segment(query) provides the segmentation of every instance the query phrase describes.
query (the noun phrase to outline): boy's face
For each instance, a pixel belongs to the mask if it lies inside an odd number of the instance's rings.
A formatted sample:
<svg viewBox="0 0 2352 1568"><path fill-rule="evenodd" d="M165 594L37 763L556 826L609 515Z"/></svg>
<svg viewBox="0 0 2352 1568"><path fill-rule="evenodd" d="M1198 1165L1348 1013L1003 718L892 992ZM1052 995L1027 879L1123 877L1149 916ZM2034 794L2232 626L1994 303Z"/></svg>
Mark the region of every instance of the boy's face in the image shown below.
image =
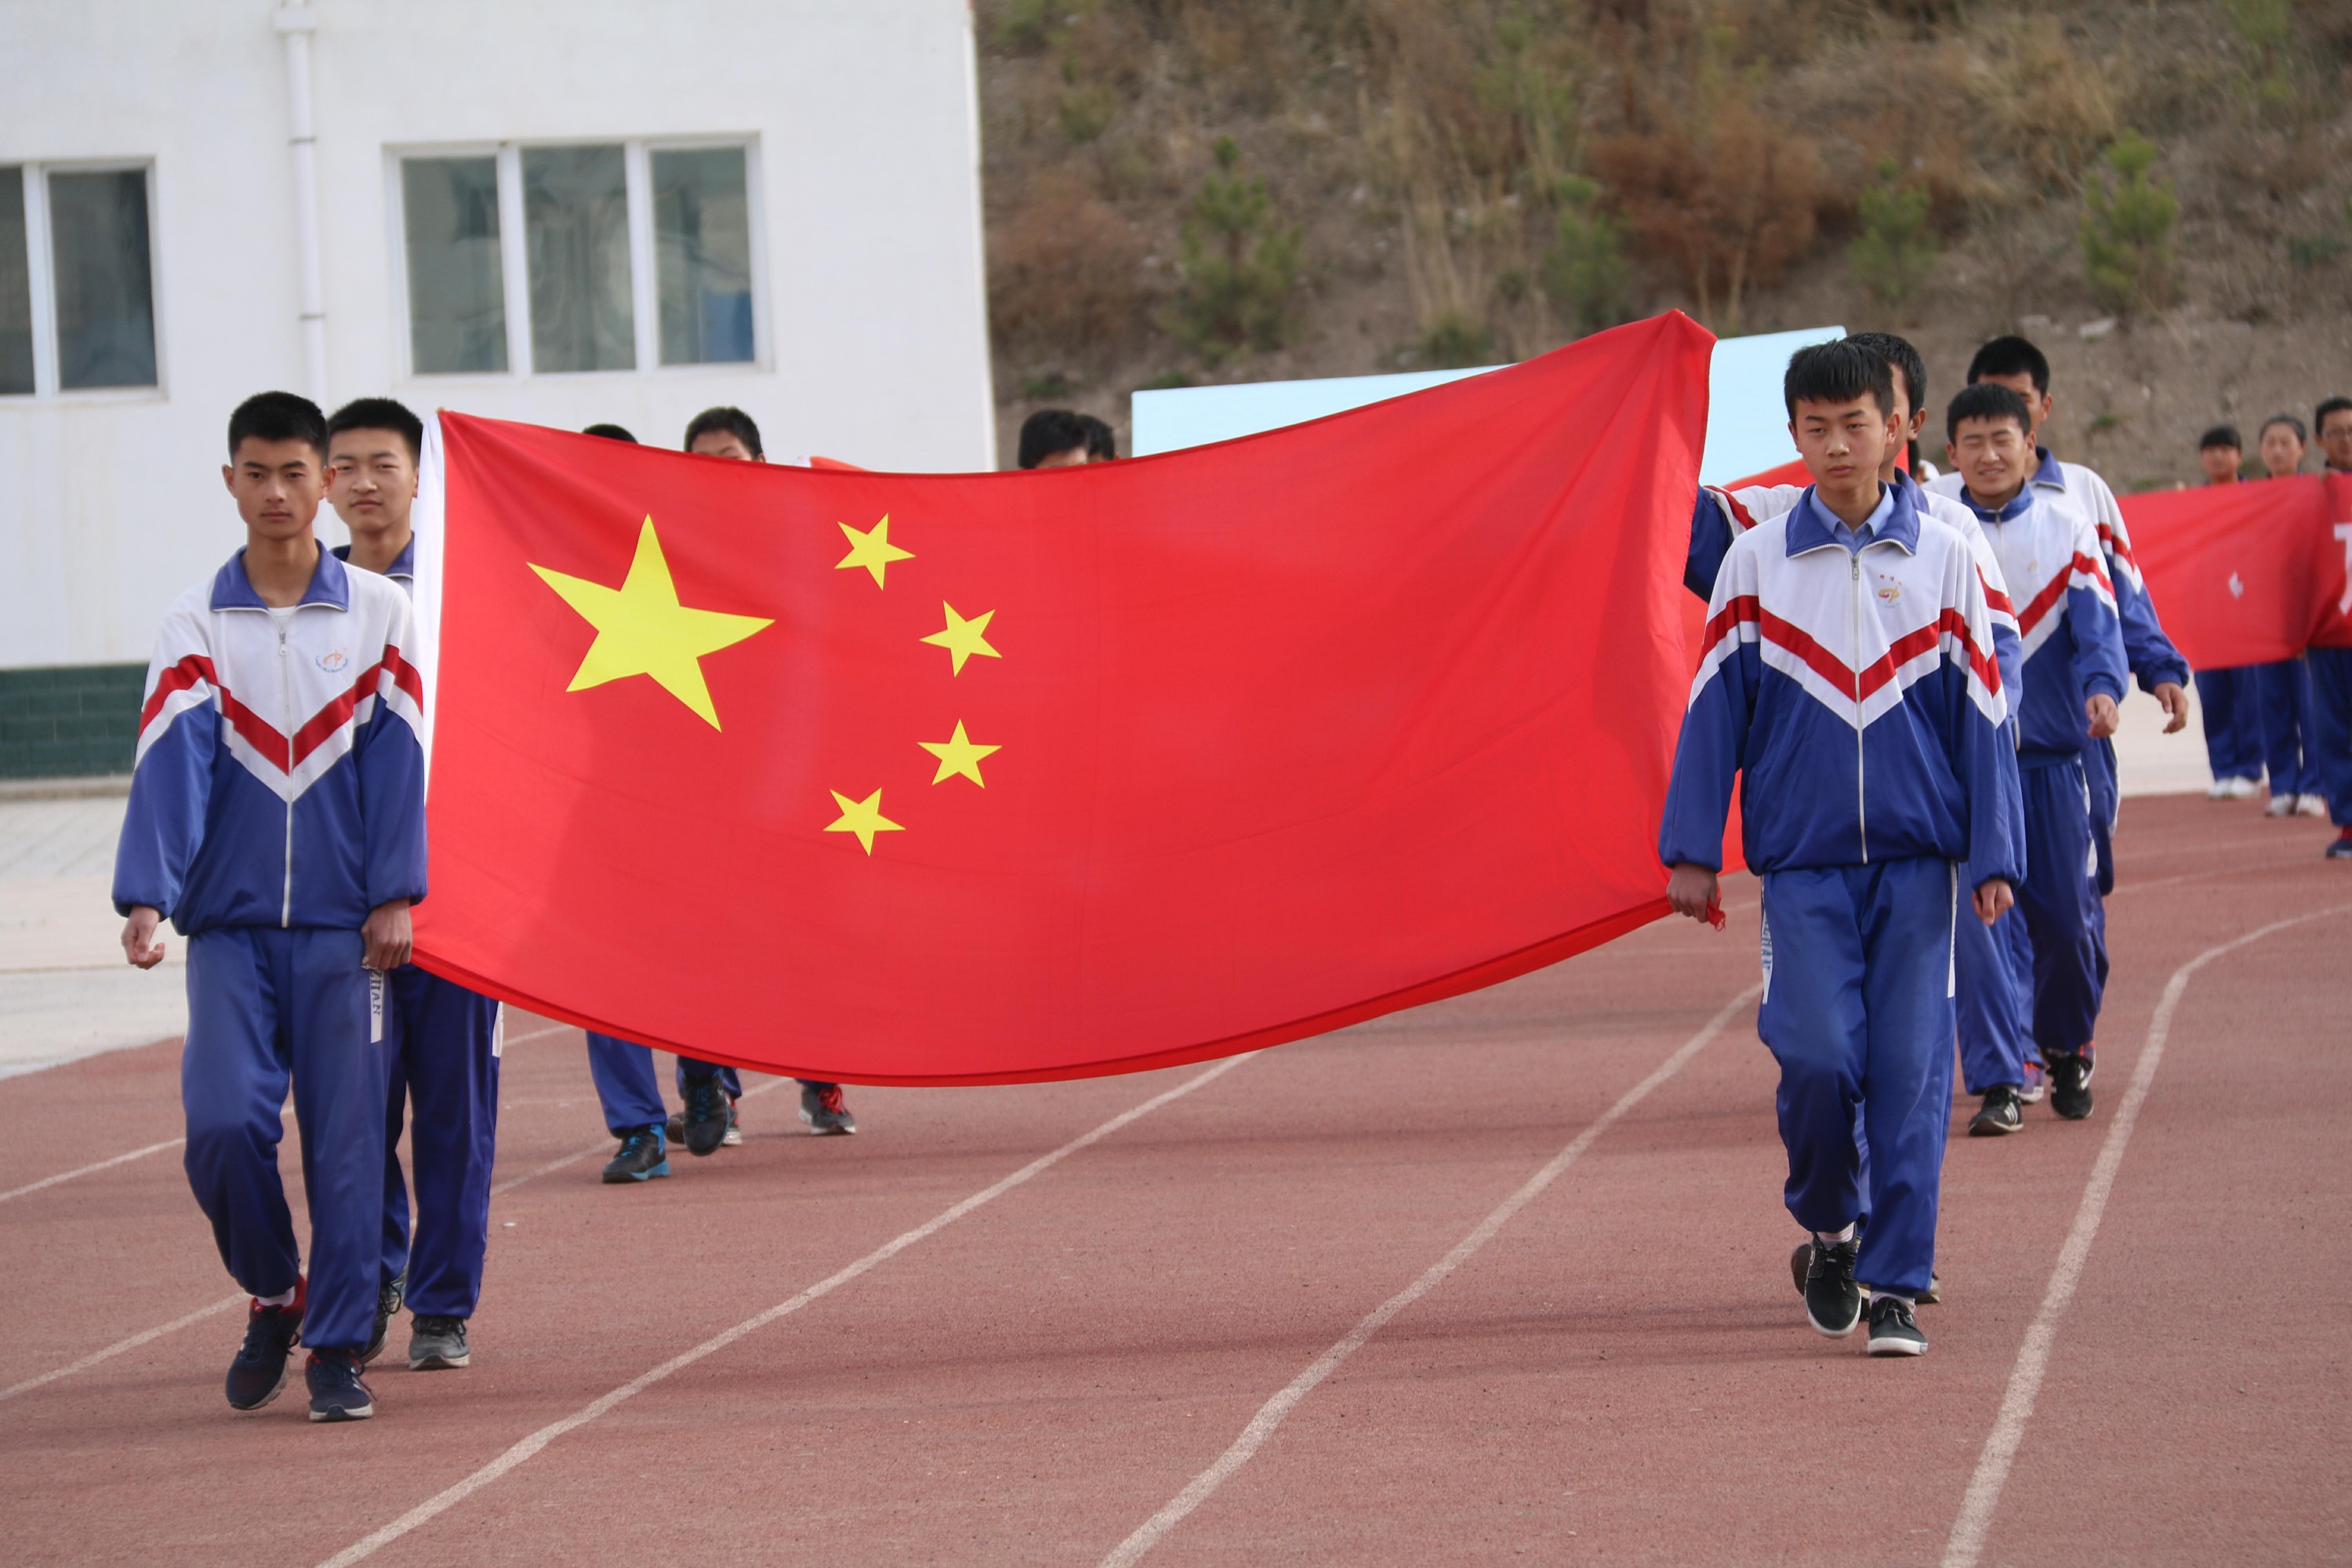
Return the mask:
<svg viewBox="0 0 2352 1568"><path fill-rule="evenodd" d="M1874 396L1866 393L1862 398L1842 403L1798 401L1789 427L1815 485L1831 491L1849 491L1876 481L1882 465L1899 440L1900 425L1894 412L1881 409Z"/></svg>
<svg viewBox="0 0 2352 1568"><path fill-rule="evenodd" d="M2011 497L2021 488L2034 459L2034 447L2028 434L2010 417L1973 417L1961 420L1952 434L1949 452L1969 491L1981 500Z"/></svg>
<svg viewBox="0 0 2352 1568"><path fill-rule="evenodd" d="M2318 435L2327 466L2337 470L2352 471L2352 410L2333 410L2320 426Z"/></svg>
<svg viewBox="0 0 2352 1568"><path fill-rule="evenodd" d="M294 540L310 533L325 486L323 454L308 440L268 440L248 437L240 442L230 462L223 468L224 481L251 534L275 542Z"/></svg>
<svg viewBox="0 0 2352 1568"><path fill-rule="evenodd" d="M2297 437L2292 427L2282 424L2274 424L2263 430L2258 448L2266 471L2273 478L2291 476L2298 470L2305 452L2305 443Z"/></svg>
<svg viewBox="0 0 2352 1568"><path fill-rule="evenodd" d="M2200 465L2208 483L2228 483L2235 480L2242 462L2242 453L2239 447L2226 446L2213 446L2201 448L2200 455Z"/></svg>
<svg viewBox="0 0 2352 1568"><path fill-rule="evenodd" d="M2029 441L2048 423L2053 401L2048 392L2036 390L2030 373L2019 372L2004 375L1981 375L1975 379L1980 383L2005 386L2017 393L2025 401L2032 422L2032 430L2028 432Z"/></svg>
<svg viewBox="0 0 2352 1568"><path fill-rule="evenodd" d="M417 470L404 437L394 430L350 429L331 437L328 462L328 498L338 516L355 536L376 534L405 528L417 488Z"/></svg>
<svg viewBox="0 0 2352 1568"><path fill-rule="evenodd" d="M730 430L709 430L698 435L688 450L695 454L740 461L762 461L761 458L752 452L740 437Z"/></svg>
<svg viewBox="0 0 2352 1568"><path fill-rule="evenodd" d="M1915 405L1906 374L1901 366L1889 362L1895 401L1895 416L1898 425L1898 444L1916 439L1924 425L1927 411Z"/></svg>

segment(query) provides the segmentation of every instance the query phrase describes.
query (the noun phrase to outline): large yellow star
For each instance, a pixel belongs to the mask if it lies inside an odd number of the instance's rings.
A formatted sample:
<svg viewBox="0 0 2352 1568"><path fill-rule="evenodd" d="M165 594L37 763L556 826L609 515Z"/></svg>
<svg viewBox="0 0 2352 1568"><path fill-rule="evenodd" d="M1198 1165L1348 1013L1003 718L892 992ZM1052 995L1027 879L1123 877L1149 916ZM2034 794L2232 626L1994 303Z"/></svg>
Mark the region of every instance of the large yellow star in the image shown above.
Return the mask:
<svg viewBox="0 0 2352 1568"><path fill-rule="evenodd" d="M828 832L848 832L855 835L868 856L872 856L876 836L880 832L904 831L903 826L884 817L878 808L882 791L878 788L863 801L855 801L837 791L830 792L842 815L824 829Z"/></svg>
<svg viewBox="0 0 2352 1568"><path fill-rule="evenodd" d="M893 562L913 558L913 553L890 543L887 534L890 519L886 513L873 529L862 532L845 522L836 524L851 543L850 552L835 565L837 570L863 567L868 570L878 589L886 587L885 575L887 566Z"/></svg>
<svg viewBox="0 0 2352 1568"><path fill-rule="evenodd" d="M597 630L597 635L566 689L577 691L633 675L646 674L715 729L719 723L698 659L741 641L774 623L770 619L688 608L681 605L651 517L646 518L625 580L617 589L532 564L531 569Z"/></svg>
<svg viewBox="0 0 2352 1568"><path fill-rule="evenodd" d="M940 761L933 782L935 785L957 775L967 777L978 786L986 787L978 765L982 759L1001 749L1001 745L975 743L969 739L964 723L959 720L950 741L943 742L916 742Z"/></svg>
<svg viewBox="0 0 2352 1568"><path fill-rule="evenodd" d="M950 652L952 663L951 673L959 674L969 658L974 655L993 658L1002 657L985 639L984 635L994 611L985 612L968 621L943 601L946 624L943 630L919 639L923 643L945 647Z"/></svg>

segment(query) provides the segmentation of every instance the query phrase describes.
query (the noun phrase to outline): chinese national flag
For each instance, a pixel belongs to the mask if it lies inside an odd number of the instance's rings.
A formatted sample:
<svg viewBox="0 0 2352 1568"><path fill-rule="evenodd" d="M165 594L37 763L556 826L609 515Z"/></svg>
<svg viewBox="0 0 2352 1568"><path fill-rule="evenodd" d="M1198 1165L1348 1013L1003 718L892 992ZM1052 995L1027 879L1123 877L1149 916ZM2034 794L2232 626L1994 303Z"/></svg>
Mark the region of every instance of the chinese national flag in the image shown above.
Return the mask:
<svg viewBox="0 0 2352 1568"><path fill-rule="evenodd" d="M420 609L429 640L431 895L416 911L423 964L547 1015L740 1067L860 1083L992 1083L1139 1070L1288 1040L1511 977L1608 940L1664 911L1655 837L1689 673L1680 578L1705 419L1708 334L1676 314L1596 336L1535 361L1306 426L1156 458L1025 474L906 475L733 463L444 414L420 503Z"/></svg>
<svg viewBox="0 0 2352 1568"><path fill-rule="evenodd" d="M2215 669L2290 659L2311 647L2352 647L2352 475L2313 475L2135 495L2121 500L2135 554L2169 637L2196 668Z"/></svg>

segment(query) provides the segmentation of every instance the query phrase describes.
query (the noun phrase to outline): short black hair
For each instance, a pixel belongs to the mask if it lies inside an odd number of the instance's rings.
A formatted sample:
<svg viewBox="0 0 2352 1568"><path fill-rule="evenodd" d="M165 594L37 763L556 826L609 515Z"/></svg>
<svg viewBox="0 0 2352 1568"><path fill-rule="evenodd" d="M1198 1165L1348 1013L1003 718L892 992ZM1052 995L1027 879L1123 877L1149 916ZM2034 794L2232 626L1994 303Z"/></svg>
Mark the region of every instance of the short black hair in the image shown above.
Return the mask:
<svg viewBox="0 0 2352 1568"><path fill-rule="evenodd" d="M2021 336L2007 335L1994 338L1980 346L1970 362L1967 380L1971 385L1987 376L2002 376L2027 374L2037 394L2048 394L2052 374L2047 358L2032 342Z"/></svg>
<svg viewBox="0 0 2352 1568"><path fill-rule="evenodd" d="M1799 401L1843 405L1867 396L1874 399L1882 414L1891 414L1895 405L1890 362L1882 354L1847 339L1801 347L1791 355L1784 378L1784 401L1792 420Z"/></svg>
<svg viewBox="0 0 2352 1568"><path fill-rule="evenodd" d="M2352 411L2352 397L2339 396L2327 397L2318 405L2315 412L2313 428L2324 434L2330 416L2341 412Z"/></svg>
<svg viewBox="0 0 2352 1568"><path fill-rule="evenodd" d="M1082 415L1080 418L1087 430L1087 448L1089 460L1104 460L1116 459L1118 453L1116 435L1111 426L1098 416Z"/></svg>
<svg viewBox="0 0 2352 1568"><path fill-rule="evenodd" d="M299 395L279 391L257 394L242 402L232 414L227 431L228 454L233 461L243 440L252 438L267 441L302 440L316 447L323 468L327 441L326 420L316 404Z"/></svg>
<svg viewBox="0 0 2352 1568"><path fill-rule="evenodd" d="M734 435L756 458L765 456L757 426L748 415L739 408L728 405L710 407L697 415L688 425L682 448L690 451L699 436L717 431Z"/></svg>
<svg viewBox="0 0 2352 1568"><path fill-rule="evenodd" d="M1020 430L1017 462L1022 469L1033 469L1047 458L1075 448L1090 448L1090 437L1084 416L1066 409L1043 409L1030 415Z"/></svg>
<svg viewBox="0 0 2352 1568"><path fill-rule="evenodd" d="M1927 384L1924 361L1916 347L1906 340L1890 332L1864 331L1849 334L1846 341L1878 354L1902 374L1906 404L1912 413L1926 406Z"/></svg>
<svg viewBox="0 0 2352 1568"><path fill-rule="evenodd" d="M1973 383L1958 393L1948 405L1947 414L1947 442L1956 440L1958 425L1968 419L2014 420L2021 434L2031 438L2032 424L2030 411L2022 396L2006 385L1990 383Z"/></svg>
<svg viewBox="0 0 2352 1568"><path fill-rule="evenodd" d="M403 404L389 397L362 397L347 403L328 418L325 428L329 443L337 435L354 429L391 430L399 434L404 440L413 461L420 460L424 430L422 420Z"/></svg>
<svg viewBox="0 0 2352 1568"><path fill-rule="evenodd" d="M2266 434L2271 427L2283 425L2288 427L2294 433L2299 445L2308 446L2309 435L2302 421L2292 414L2282 412L2273 415L2263 422L2261 432Z"/></svg>
<svg viewBox="0 0 2352 1568"><path fill-rule="evenodd" d="M2208 429L2200 437L2199 445L2200 451L2217 448L2228 448L2243 452L2243 444L2240 432L2233 425L2220 425Z"/></svg>
<svg viewBox="0 0 2352 1568"><path fill-rule="evenodd" d="M582 433L631 444L637 444L637 438L625 427L613 423L599 423L584 427Z"/></svg>

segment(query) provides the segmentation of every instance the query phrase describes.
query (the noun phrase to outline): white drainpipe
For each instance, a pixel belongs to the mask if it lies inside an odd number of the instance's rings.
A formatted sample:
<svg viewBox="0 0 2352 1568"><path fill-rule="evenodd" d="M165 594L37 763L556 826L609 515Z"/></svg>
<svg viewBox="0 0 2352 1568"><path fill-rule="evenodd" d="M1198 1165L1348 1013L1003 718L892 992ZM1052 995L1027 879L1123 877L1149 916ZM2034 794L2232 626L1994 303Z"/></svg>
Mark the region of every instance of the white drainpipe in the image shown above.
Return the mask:
<svg viewBox="0 0 2352 1568"><path fill-rule="evenodd" d="M289 136L294 191L300 330L306 395L323 405L327 399L327 358L312 86L310 41L319 18L312 5L283 5L274 14L274 23L286 47Z"/></svg>

